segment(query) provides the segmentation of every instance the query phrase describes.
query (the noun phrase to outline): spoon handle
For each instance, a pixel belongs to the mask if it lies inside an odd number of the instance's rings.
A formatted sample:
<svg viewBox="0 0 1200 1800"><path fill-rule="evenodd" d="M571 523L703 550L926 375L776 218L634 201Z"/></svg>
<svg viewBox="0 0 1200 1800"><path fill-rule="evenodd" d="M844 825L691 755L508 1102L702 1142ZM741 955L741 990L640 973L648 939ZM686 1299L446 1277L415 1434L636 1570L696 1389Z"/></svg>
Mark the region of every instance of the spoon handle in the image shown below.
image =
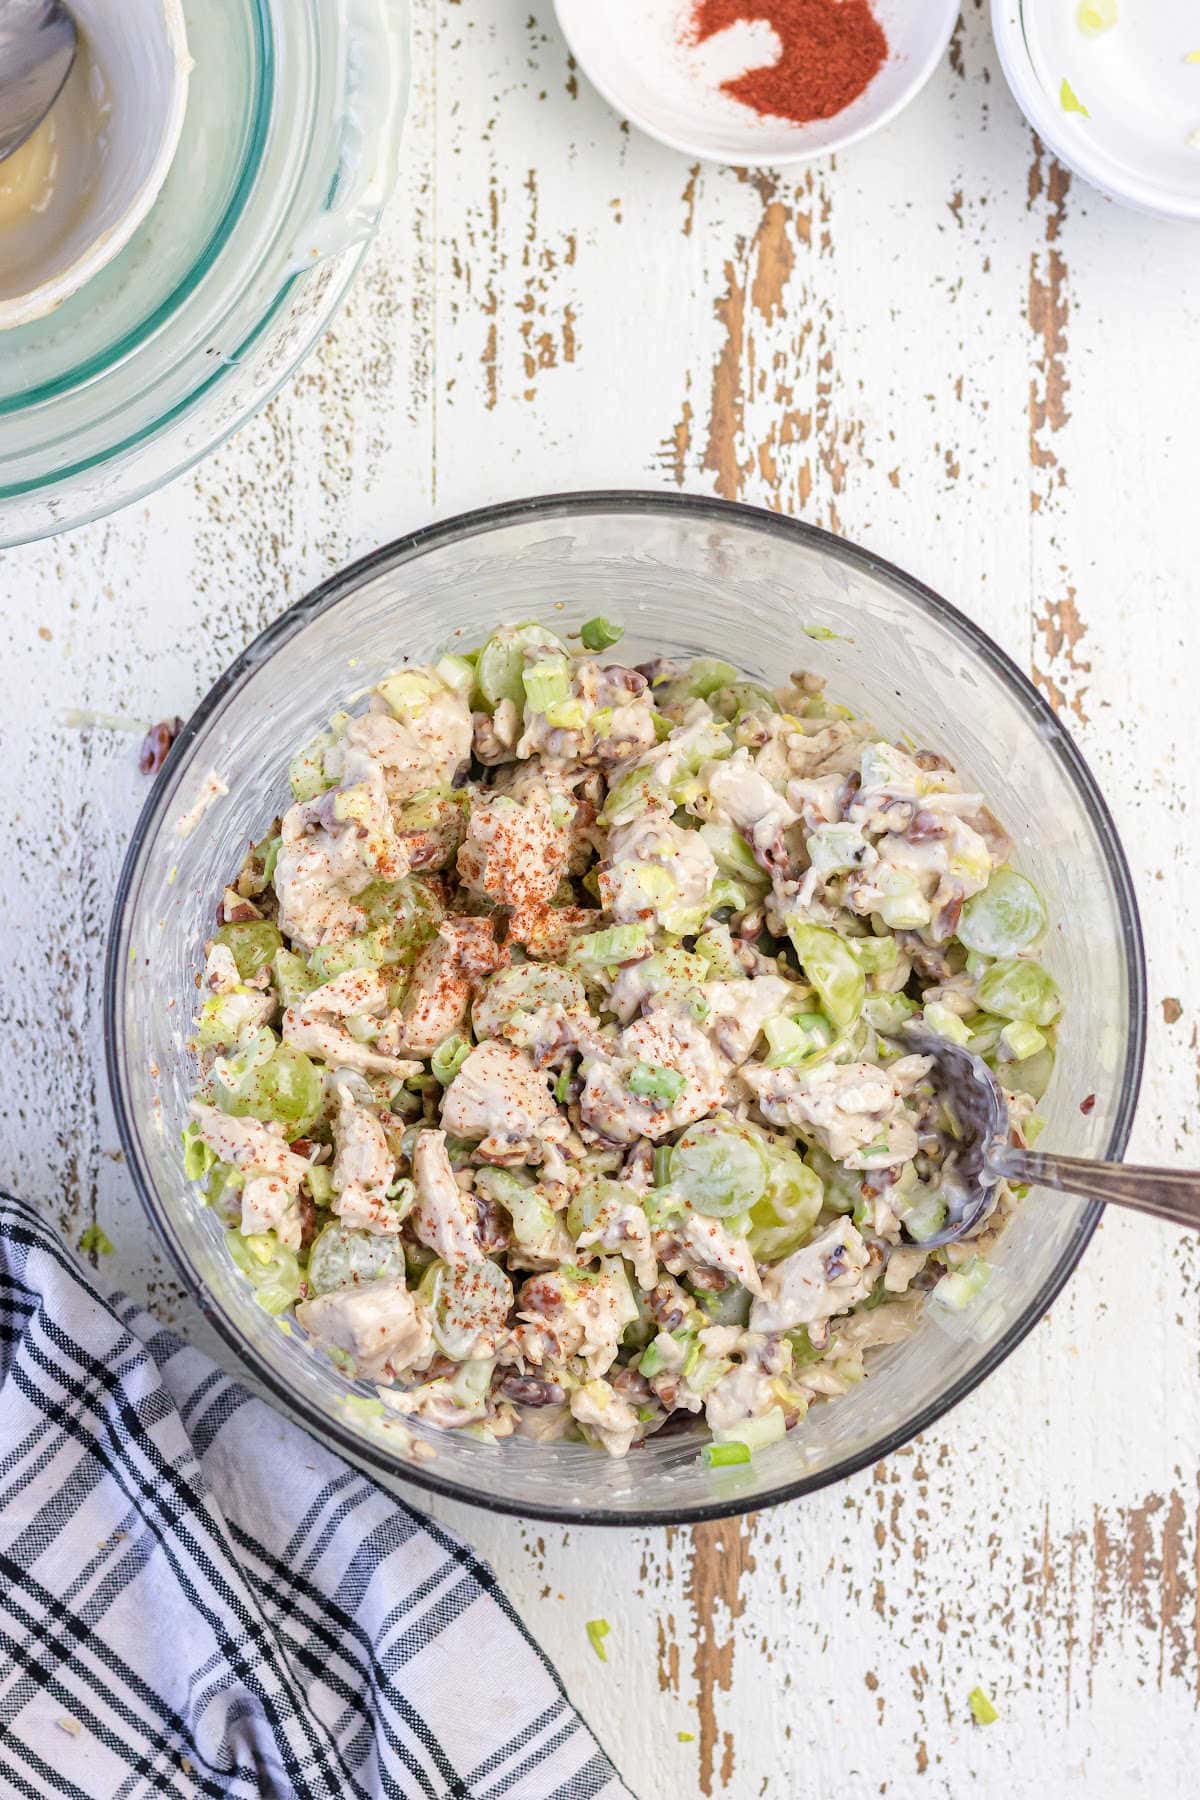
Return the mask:
<svg viewBox="0 0 1200 1800"><path fill-rule="evenodd" d="M1110 1164L1009 1148L996 1159L998 1170L1010 1181L1051 1188L1143 1212L1200 1231L1200 1172L1165 1170L1121 1164Z"/></svg>

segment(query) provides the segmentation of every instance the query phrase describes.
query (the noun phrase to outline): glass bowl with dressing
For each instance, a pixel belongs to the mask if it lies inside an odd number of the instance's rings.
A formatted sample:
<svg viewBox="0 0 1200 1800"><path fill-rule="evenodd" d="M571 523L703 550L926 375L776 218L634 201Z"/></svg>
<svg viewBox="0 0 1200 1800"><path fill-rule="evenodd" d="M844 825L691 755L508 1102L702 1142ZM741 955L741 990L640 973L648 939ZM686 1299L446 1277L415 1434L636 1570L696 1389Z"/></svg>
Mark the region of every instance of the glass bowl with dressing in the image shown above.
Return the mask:
<svg viewBox="0 0 1200 1800"><path fill-rule="evenodd" d="M50 315L0 333L0 547L28 541L89 521L157 488L226 438L282 384L324 329L350 283L395 180L407 88L409 36L407 0L181 0L192 64L186 116L171 168L150 213L120 254Z"/></svg>

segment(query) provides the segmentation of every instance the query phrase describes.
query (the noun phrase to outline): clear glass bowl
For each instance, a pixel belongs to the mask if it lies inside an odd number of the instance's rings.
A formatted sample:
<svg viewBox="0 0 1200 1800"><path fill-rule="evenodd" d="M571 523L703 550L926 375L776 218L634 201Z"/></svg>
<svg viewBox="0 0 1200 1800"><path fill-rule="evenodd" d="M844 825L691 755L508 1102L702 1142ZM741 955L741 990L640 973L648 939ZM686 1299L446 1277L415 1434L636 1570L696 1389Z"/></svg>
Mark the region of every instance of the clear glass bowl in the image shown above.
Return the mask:
<svg viewBox="0 0 1200 1800"><path fill-rule="evenodd" d="M312 346L344 295L395 181L408 78L408 0L182 0L193 67L183 134L169 176L149 215L122 254L52 315L0 335L0 547L86 522L159 486L217 445L273 394Z"/></svg>
<svg viewBox="0 0 1200 1800"><path fill-rule="evenodd" d="M422 663L450 647L478 642L499 619L538 618L561 631L600 611L625 623L624 656L715 654L776 683L798 665L826 673L831 690L889 735L908 731L951 757L1015 833L1018 860L1044 891L1054 926L1046 957L1069 1001L1058 1069L1045 1101L1047 1146L1074 1155L1119 1159L1134 1115L1145 1033L1145 982L1139 923L1127 866L1106 807L1072 740L1030 683L982 631L936 595L877 558L801 523L710 499L617 492L556 497L479 511L398 541L342 572L275 621L214 686L176 743L140 819L119 885L106 974L106 1043L123 1147L144 1202L181 1272L231 1346L319 1434L434 1491L523 1515L591 1522L684 1522L754 1508L809 1492L871 1463L932 1423L998 1365L1044 1313L1079 1259L1101 1213L1099 1205L1032 1193L1004 1240L987 1310L968 1336L927 1322L913 1340L879 1354L867 1381L843 1398L815 1407L801 1426L741 1470L708 1471L688 1438L659 1438L617 1462L579 1446L510 1440L498 1447L430 1432L436 1457L413 1467L349 1395L371 1393L350 1383L295 1329L285 1334L259 1309L223 1245L221 1228L183 1178L179 1137L194 1075L183 1046L195 1005L195 975L220 891L246 845L287 802L287 760L346 698L407 658ZM230 788L186 839L173 826L215 769ZM802 627L828 627L837 637L812 641Z"/></svg>

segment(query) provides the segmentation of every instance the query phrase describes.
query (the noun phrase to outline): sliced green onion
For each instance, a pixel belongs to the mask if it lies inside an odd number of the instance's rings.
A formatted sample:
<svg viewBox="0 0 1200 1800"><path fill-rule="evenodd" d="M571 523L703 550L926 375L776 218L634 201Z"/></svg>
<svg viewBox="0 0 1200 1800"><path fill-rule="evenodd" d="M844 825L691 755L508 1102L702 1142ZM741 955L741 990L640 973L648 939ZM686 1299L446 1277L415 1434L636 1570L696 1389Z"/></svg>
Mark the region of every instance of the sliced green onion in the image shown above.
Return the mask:
<svg viewBox="0 0 1200 1800"><path fill-rule="evenodd" d="M660 1100L669 1105L674 1105L686 1088L686 1078L678 1071L669 1069L663 1066L638 1062L630 1073L626 1084L630 1092L641 1098Z"/></svg>
<svg viewBox="0 0 1200 1800"><path fill-rule="evenodd" d="M624 627L614 624L601 614L585 622L580 630L580 638L584 647L591 651L601 651L615 645L624 636Z"/></svg>
<svg viewBox="0 0 1200 1800"><path fill-rule="evenodd" d="M458 1033L453 1033L441 1042L432 1053L430 1064L432 1072L441 1085L448 1086L457 1074L470 1054L473 1046Z"/></svg>
<svg viewBox="0 0 1200 1800"><path fill-rule="evenodd" d="M573 1069L572 1063L568 1062L560 1072L555 1084L554 1093L556 1102L561 1105L568 1101Z"/></svg>
<svg viewBox="0 0 1200 1800"><path fill-rule="evenodd" d="M665 1187L669 1185L671 1178L671 1158L672 1154L670 1145L657 1145L653 1153L653 1179L655 1187Z"/></svg>
<svg viewBox="0 0 1200 1800"><path fill-rule="evenodd" d="M708 1467L723 1467L749 1463L751 1459L751 1451L747 1443L729 1441L720 1443L714 1442L705 1445L702 1450L702 1459Z"/></svg>
<svg viewBox="0 0 1200 1800"><path fill-rule="evenodd" d="M597 1657L603 1662L608 1662L607 1652L604 1646L604 1639L609 1635L611 1628L609 1622L604 1619L587 1620L585 1628L588 1640Z"/></svg>

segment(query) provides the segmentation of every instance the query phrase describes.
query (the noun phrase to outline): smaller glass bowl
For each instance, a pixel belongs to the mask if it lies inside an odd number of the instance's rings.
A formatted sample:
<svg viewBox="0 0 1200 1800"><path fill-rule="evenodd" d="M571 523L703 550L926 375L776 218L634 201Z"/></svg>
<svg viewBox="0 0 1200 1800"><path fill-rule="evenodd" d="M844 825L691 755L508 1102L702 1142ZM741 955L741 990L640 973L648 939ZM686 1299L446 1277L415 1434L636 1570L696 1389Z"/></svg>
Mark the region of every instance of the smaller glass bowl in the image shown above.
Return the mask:
<svg viewBox="0 0 1200 1800"><path fill-rule="evenodd" d="M395 182L409 71L408 0L181 0L193 66L180 143L158 199L124 251L51 314L0 335L0 547L59 532L112 510L162 485L225 439L282 385L324 329L349 286Z"/></svg>
<svg viewBox="0 0 1200 1800"><path fill-rule="evenodd" d="M748 1510L807 1493L869 1465L939 1418L1002 1361L1046 1311L1078 1260L1101 1213L1100 1205L1032 1192L1003 1238L977 1335L950 1335L929 1319L911 1340L877 1355L865 1383L824 1406L743 1469L707 1470L687 1437L657 1437L619 1461L580 1446L511 1439L497 1446L417 1428L435 1454L414 1466L361 1403L373 1389L347 1381L296 1327L285 1332L259 1308L227 1251L221 1226L183 1176L180 1139L195 1074L185 1043L196 1007L196 978L218 897L249 843L288 802L287 761L350 696L398 665L478 642L502 619L536 618L562 632L601 612L626 625L621 654L634 664L654 655L716 655L775 685L798 666L823 672L832 692L890 737L909 731L949 756L1015 834L1017 860L1042 889L1054 924L1044 956L1069 1002L1057 1070L1044 1101L1047 1146L1074 1155L1119 1159L1133 1118L1145 1037L1145 979L1139 922L1128 870L1107 809L1072 739L1029 681L980 629L929 590L865 551L778 515L710 499L618 492L570 495L491 508L409 535L340 573L274 622L216 683L178 739L139 820L118 887L105 976L105 1045L118 1125L135 1185L183 1277L229 1344L296 1415L350 1453L437 1492L519 1515L595 1523L681 1523ZM214 771L228 787L188 837L175 829Z"/></svg>

